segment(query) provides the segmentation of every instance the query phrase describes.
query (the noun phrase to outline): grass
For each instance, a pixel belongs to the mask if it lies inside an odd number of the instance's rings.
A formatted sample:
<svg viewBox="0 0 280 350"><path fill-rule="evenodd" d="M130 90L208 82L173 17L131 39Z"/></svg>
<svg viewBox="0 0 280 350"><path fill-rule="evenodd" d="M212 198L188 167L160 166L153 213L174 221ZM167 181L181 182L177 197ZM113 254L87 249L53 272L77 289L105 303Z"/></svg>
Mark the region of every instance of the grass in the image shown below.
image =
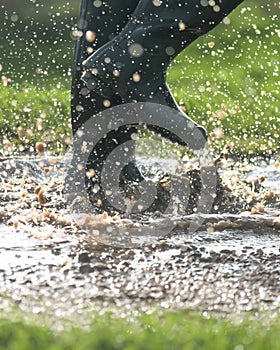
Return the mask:
<svg viewBox="0 0 280 350"><path fill-rule="evenodd" d="M212 32L196 41L179 56L169 71L168 81L177 100L192 118L205 126L210 136L211 147L219 153L226 145L235 154L259 154L273 152L279 149L280 140L279 93L279 80L277 68L279 64L279 31L277 27L277 10L273 4L265 6L247 1L239 8L230 16L231 24L221 24ZM2 44L3 55L1 59L3 82L0 86L0 127L3 141L2 154L27 149L38 141L44 141L50 145L50 150L57 153L63 151L71 133L69 122L70 118L70 93L71 75L70 71L74 41L70 39L70 29L76 21L71 17L67 17L65 8L61 19L67 26L59 27L59 21L49 17L47 25L45 16L42 24L44 31L37 23L29 24L28 31L24 30L26 23L22 22L1 28L8 40ZM44 119L43 130L36 129L36 122L38 118ZM18 135L18 127L28 130L24 137ZM49 28L51 22L53 27Z"/></svg>
<svg viewBox="0 0 280 350"><path fill-rule="evenodd" d="M69 108L69 91L64 88L37 89L32 86L24 87L20 85L15 88L11 86L0 88L0 103L1 107L0 114L0 125L2 133L2 140L3 144L2 151L3 155L12 153L16 151L29 151L35 148L36 142L44 142L52 153L62 153L69 141L71 134Z"/></svg>
<svg viewBox="0 0 280 350"><path fill-rule="evenodd" d="M268 322L263 319L236 321L227 319L205 318L196 314L185 312L168 312L159 314L142 315L133 320L126 320L107 314L96 317L92 324L87 330L77 327L59 332L55 332L46 326L40 326L24 321L12 321L5 319L0 319L0 349L11 350L47 349L52 350L86 350L90 349L101 350L188 350L196 350L200 349L211 350L261 350L266 349L275 350L280 349L279 337L280 327L280 319Z"/></svg>
<svg viewBox="0 0 280 350"><path fill-rule="evenodd" d="M230 25L222 24L208 35L192 45L179 56L169 74L170 84L178 100L182 102L188 112L193 118L206 127L209 133L213 135L212 145L220 148L230 142L239 153L256 153L279 148L280 140L279 93L279 77L277 72L279 64L279 32L276 25L277 16L269 15L259 6L252 6L249 10L245 1L244 6L237 9L230 17L231 21Z"/></svg>

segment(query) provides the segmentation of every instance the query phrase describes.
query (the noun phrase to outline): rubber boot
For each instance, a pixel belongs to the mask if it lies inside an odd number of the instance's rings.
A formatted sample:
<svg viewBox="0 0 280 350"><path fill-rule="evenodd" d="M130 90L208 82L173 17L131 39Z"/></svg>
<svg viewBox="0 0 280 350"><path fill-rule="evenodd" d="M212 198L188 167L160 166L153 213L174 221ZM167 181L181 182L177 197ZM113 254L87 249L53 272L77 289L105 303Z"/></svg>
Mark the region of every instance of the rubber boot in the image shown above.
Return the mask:
<svg viewBox="0 0 280 350"><path fill-rule="evenodd" d="M83 0L81 4L81 8L78 26L78 38L76 42L75 49L73 69L71 110L72 120L72 128L74 133L92 117L109 106L104 104L107 99L94 90L89 90L85 84L81 79L82 62L90 55L119 34L128 22L140 0L109 0L105 2ZM94 169L96 182L98 183L104 160L113 151L116 146L131 140L131 134L136 132L135 128L123 127L109 133L106 139L100 140L90 156L87 165L87 169ZM123 170L119 177L122 179L122 187L129 186L133 187L144 179L134 162L130 162ZM87 187L93 203L102 203L99 208L101 213L104 210L110 211L110 206L105 199L102 188L98 194L91 195L93 184L86 178ZM165 99L161 103L179 109L164 82L164 88L167 92ZM126 102L119 95L117 91L110 98L110 107ZM177 139L166 133L168 139L172 141Z"/></svg>
<svg viewBox="0 0 280 350"><path fill-rule="evenodd" d="M82 63L87 57L113 38L118 35L127 23L138 4L140 0L117 0L109 0L105 2L97 1L82 0L77 33L78 38L75 45L74 58L72 72L71 105L71 115L72 129L74 134L90 119L107 108L111 107L124 103L123 99L116 93L110 100L110 106L107 100L94 91L88 89L85 83L81 79L82 71ZM87 169L94 169L96 176L95 176L97 183L105 159L115 148L116 144L121 144L131 140L131 134L137 131L135 127L122 127L117 130L110 132L106 138L99 141L89 158L87 164ZM131 182L139 182L143 180L143 176L132 161L123 169L124 177ZM93 204L98 202L102 204L99 211L105 210L109 211L109 204L104 199L104 195L101 190L97 195L91 196ZM92 184L86 177L85 181L90 195L91 195Z"/></svg>
<svg viewBox="0 0 280 350"><path fill-rule="evenodd" d="M165 82L166 78L166 70L171 61L185 48L200 36L207 33L212 29L237 6L244 0L222 0L218 1L198 0L181 1L177 0L140 0L140 1L129 22L120 34L89 57L84 63L85 72L83 78L89 89L93 89L106 99L112 99L116 91L125 102L153 102L161 104L167 104L176 109L178 108ZM185 114L181 113L182 118L188 118ZM173 141L181 142L179 140L175 140L167 135Z"/></svg>
<svg viewBox="0 0 280 350"><path fill-rule="evenodd" d="M140 0L130 0L128 5L126 0L117 0L119 1L110 0L105 2L97 1L82 0L78 25L78 37L75 47L72 74L71 101L71 118L73 134L92 117L109 107L118 105L124 102L118 94L114 94L110 100L110 104L101 96L95 91L90 91L81 79L82 71L82 62L91 54L108 42L120 32L127 23ZM125 142L130 139L130 135L135 129L130 132L126 128L122 128L115 133L111 135L112 138ZM99 143L99 155L100 159L111 151L110 143L104 141Z"/></svg>
<svg viewBox="0 0 280 350"><path fill-rule="evenodd" d="M78 30L81 34L76 43L73 70L72 95L72 128L74 133L91 117L106 108L126 102L119 94L118 91L113 91L109 97L103 94L99 95L99 91L93 87L87 89L85 85L81 80L81 67L82 63L90 54L93 50L95 51L102 46L107 43L123 29L139 3L139 0L119 0L121 1L110 0L102 3L99 1L91 1L83 0L82 3ZM167 105L181 112L182 116L190 121L190 119L183 113L173 97L165 81L162 81L161 92L156 102ZM121 141L126 142L129 136L126 129L120 130L115 136ZM161 135L171 141L180 143L180 141L175 135L171 135L169 131L162 131ZM206 131L199 125L200 129L206 141ZM197 126L193 121L192 125Z"/></svg>
<svg viewBox="0 0 280 350"><path fill-rule="evenodd" d="M108 103L104 105L104 97L99 95L93 91L89 91L84 83L81 79L82 71L82 62L90 56L94 52L107 43L118 34L124 28L140 0L109 0L105 2L97 1L82 0L78 24L77 39L75 46L74 57L72 71L72 93L71 106L72 128L74 134L89 118L108 107ZM111 99L111 106L119 104L123 102L121 98L116 95Z"/></svg>

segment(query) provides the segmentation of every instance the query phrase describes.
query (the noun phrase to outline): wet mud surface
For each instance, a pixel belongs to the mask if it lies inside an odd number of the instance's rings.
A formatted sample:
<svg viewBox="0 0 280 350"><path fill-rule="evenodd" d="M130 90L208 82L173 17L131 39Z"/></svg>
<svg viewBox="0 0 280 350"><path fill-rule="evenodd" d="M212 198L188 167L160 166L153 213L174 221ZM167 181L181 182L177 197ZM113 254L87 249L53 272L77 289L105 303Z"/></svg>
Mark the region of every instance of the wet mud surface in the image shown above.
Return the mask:
<svg viewBox="0 0 280 350"><path fill-rule="evenodd" d="M253 165L228 162L220 167L219 172L223 182L224 193L219 213L203 215L203 223L192 235L187 228L202 215L194 214L174 218L174 229L170 234L143 247L125 249L107 246L95 240L73 220L63 198L63 157L27 160L19 159L0 161L2 180L0 190L0 309L6 310L15 306L22 310L34 313L46 312L61 317L82 314L88 309L110 310L115 307L130 311L135 308L146 310L159 307L193 309L233 314L240 311L256 311L267 310L278 313L280 307L280 171L279 162L275 161ZM96 217L96 226L115 221L116 225L125 223L133 227L135 222L118 218L113 219L105 215ZM159 227L165 222L155 218L153 223Z"/></svg>

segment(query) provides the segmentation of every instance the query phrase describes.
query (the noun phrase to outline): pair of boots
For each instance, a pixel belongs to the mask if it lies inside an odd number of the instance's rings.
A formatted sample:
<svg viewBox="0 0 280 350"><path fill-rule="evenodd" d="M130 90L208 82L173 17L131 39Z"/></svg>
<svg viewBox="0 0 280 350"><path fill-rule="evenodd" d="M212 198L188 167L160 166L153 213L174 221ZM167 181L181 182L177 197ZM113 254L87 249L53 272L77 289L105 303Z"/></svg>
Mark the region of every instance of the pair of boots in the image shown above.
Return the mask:
<svg viewBox="0 0 280 350"><path fill-rule="evenodd" d="M178 111L178 117L190 123L206 137L205 130L194 122L180 110L171 93L166 83L166 70L171 61L185 48L200 36L207 33L219 23L236 7L244 0L89 0L82 0L80 17L78 27L80 35L76 43L73 70L72 93L72 127L74 133L90 118L103 110L123 103L136 102L152 102L171 107ZM106 139L101 139L90 161L98 167L116 146L130 140L131 134L135 132L135 127L129 127L125 126L109 133ZM176 142L186 146L181 140L167 130L151 127L155 131L172 142ZM126 176L132 180L141 181L142 176L132 164L128 169Z"/></svg>

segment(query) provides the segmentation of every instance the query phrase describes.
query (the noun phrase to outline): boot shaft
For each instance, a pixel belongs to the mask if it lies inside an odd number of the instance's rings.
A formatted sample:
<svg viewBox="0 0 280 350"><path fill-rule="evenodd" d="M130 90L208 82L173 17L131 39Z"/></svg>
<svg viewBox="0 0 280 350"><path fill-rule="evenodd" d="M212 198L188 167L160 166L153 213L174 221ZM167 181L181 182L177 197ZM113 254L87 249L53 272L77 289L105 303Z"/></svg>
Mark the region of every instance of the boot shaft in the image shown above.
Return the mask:
<svg viewBox="0 0 280 350"><path fill-rule="evenodd" d="M200 36L207 33L217 25L244 0L221 0L217 1L211 0L190 0L186 1L178 0L140 0L139 4L134 12L130 21L121 34L122 37L126 37L127 45L129 46L138 44L143 47L143 52L147 53L150 62L143 62L143 65L152 64L151 60L151 56L155 56L155 66L151 65L151 70L156 69L156 66L162 68L167 65L185 48ZM125 43L119 45L125 50Z"/></svg>
<svg viewBox="0 0 280 350"><path fill-rule="evenodd" d="M91 54L119 34L125 26L139 3L139 0L107 0L106 2L97 0L96 1L82 0L80 9L80 13L77 27L78 31L78 36L75 47L73 72L74 77L78 72L80 78L79 68L84 60Z"/></svg>
<svg viewBox="0 0 280 350"><path fill-rule="evenodd" d="M138 4L140 0L108 0L104 1L94 0L82 0L81 5L77 29L78 34L75 46L72 69L72 88L71 111L73 132L76 132L79 128L84 123L92 116L105 109L104 104L104 99L100 97L92 92L88 93L85 84L80 80L82 73L82 62L90 56L93 52L97 50L121 32L127 23ZM121 103L120 99L115 98L111 101L112 105Z"/></svg>
<svg viewBox="0 0 280 350"><path fill-rule="evenodd" d="M106 85L118 92L123 96L128 97L128 101L134 100L143 102L147 99L151 99L164 84L166 70L169 64L180 52L201 35L211 30L243 0L219 0L219 5L213 0L191 0L187 1L171 0L140 0L140 1L130 20L121 33L113 40L105 45L83 63L87 73L84 80L88 82L92 80L92 86L98 90L104 90L106 96ZM96 78L105 83L96 83Z"/></svg>

